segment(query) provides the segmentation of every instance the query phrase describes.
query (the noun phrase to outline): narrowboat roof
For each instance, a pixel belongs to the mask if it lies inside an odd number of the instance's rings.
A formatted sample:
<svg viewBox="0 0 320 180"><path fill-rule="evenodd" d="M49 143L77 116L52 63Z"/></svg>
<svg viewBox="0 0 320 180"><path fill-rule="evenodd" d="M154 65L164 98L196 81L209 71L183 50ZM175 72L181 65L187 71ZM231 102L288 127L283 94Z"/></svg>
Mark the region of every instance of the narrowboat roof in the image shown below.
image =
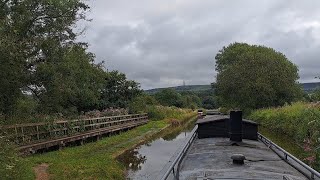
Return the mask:
<svg viewBox="0 0 320 180"><path fill-rule="evenodd" d="M220 115L222 114L218 111L220 110L206 110L206 114L209 115Z"/></svg>
<svg viewBox="0 0 320 180"><path fill-rule="evenodd" d="M207 116L206 116L202 119L198 119L196 123L196 124L200 124L205 123L216 121L222 121L229 120L229 116L225 115L209 115ZM259 124L255 122L250 120L243 119L243 122L245 122L253 124Z"/></svg>
<svg viewBox="0 0 320 180"><path fill-rule="evenodd" d="M276 154L261 142L252 140L243 140L242 142L235 144L230 142L229 138L207 138L203 139L196 139L192 144L181 164L179 174L180 179L196 180L205 179L280 179L286 179L290 180L307 179L305 176L284 161ZM243 154L246 158L244 165L233 164L231 157L234 154Z"/></svg>
<svg viewBox="0 0 320 180"><path fill-rule="evenodd" d="M204 118L200 119L197 120L196 124L200 124L208 122L217 121L223 121L230 118L228 117L230 116L220 115L207 115L209 116L204 116Z"/></svg>

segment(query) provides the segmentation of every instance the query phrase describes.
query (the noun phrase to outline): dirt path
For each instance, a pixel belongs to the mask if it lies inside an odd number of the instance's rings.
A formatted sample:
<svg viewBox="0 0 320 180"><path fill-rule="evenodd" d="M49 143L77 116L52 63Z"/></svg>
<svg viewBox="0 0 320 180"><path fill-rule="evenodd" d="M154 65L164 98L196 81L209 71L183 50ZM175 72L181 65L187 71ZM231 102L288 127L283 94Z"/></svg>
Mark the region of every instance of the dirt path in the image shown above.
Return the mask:
<svg viewBox="0 0 320 180"><path fill-rule="evenodd" d="M49 175L47 171L47 170L49 166L49 165L45 163L41 163L43 164L40 164L35 167L34 166L34 170L36 175L36 180L49 180Z"/></svg>

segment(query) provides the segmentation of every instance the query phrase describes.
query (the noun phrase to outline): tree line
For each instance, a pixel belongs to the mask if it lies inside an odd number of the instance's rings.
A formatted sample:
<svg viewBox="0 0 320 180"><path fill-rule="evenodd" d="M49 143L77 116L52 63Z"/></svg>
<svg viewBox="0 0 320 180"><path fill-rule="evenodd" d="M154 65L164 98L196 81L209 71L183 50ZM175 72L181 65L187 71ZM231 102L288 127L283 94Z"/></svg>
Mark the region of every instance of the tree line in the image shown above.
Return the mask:
<svg viewBox="0 0 320 180"><path fill-rule="evenodd" d="M88 46L85 42L77 42L76 38L82 32L75 32L75 24L81 20L86 20L85 12L89 10L89 6L79 0L71 0L67 1L61 0L7 0L0 2L0 105L0 113L6 119L18 114L30 114L39 113L50 114L57 113L70 114L97 109L102 109L110 107L127 107L130 100L142 92L138 83L127 79L125 74L116 71L106 72L103 63L95 63L95 56L87 50Z"/></svg>
<svg viewBox="0 0 320 180"><path fill-rule="evenodd" d="M172 106L180 108L187 108L195 110L197 108L213 109L218 107L216 106L216 101L214 95L213 90L199 91L196 92L188 91L177 92L176 90L169 88L160 91L156 93L151 95L145 94L134 99L133 104L130 109L134 109L138 108L139 111L139 106L139 105L145 107L147 106L145 105L153 105ZM137 109L133 111L137 112ZM145 108L140 108L140 109L144 109Z"/></svg>

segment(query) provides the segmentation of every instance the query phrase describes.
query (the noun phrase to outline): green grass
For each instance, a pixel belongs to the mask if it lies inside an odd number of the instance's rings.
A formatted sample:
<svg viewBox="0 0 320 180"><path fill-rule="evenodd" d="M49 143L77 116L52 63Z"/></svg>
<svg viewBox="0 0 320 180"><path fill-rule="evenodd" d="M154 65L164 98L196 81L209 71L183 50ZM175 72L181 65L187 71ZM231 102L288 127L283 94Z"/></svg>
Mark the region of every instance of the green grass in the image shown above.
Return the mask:
<svg viewBox="0 0 320 180"><path fill-rule="evenodd" d="M14 147L9 141L5 140L3 135L2 137L0 134L0 179L28 179L34 179L33 173L29 171L28 167L26 165L28 164L22 158L17 156L17 154L14 149Z"/></svg>
<svg viewBox="0 0 320 180"><path fill-rule="evenodd" d="M32 168L39 164L44 163L49 164L49 173L51 179L125 179L125 167L118 162L115 158L123 152L148 139L169 125L169 119L175 118L181 121L186 121L195 115L195 113L187 110L179 110L179 113L166 114L166 119L155 121L151 121L147 124L126 132L122 133L119 135L112 136L93 143L89 143L82 146L65 148L64 150L49 152L44 154L36 155L28 157L23 160L28 176L21 179L29 179L34 176Z"/></svg>
<svg viewBox="0 0 320 180"><path fill-rule="evenodd" d="M254 120L258 122L264 127L272 131L276 134L283 134L287 137L289 137L289 141L293 141L294 142L304 149L304 153L306 154L305 156L309 157L314 156L315 160L306 160L306 162L311 165L318 170L320 170L320 104L298 102L293 104L282 107L274 108L262 109L254 111L248 118ZM304 155L301 155L302 158ZM283 144L279 144L280 146Z"/></svg>

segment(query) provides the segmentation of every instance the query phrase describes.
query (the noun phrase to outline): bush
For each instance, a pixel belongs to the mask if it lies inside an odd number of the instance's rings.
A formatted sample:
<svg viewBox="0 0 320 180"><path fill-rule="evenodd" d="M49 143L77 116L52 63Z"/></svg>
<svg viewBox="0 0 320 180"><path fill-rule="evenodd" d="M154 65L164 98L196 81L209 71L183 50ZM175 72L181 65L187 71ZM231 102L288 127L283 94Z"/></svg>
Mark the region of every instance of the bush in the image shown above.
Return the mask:
<svg viewBox="0 0 320 180"><path fill-rule="evenodd" d="M203 108L208 109L214 109L216 105L216 101L214 97L212 96L207 96L207 98L206 96L202 102L203 106Z"/></svg>
<svg viewBox="0 0 320 180"><path fill-rule="evenodd" d="M142 95L137 97L132 100L129 104L129 112L132 113L140 113L145 112L147 111L147 107L150 106L159 104L156 99L152 96L145 94Z"/></svg>
<svg viewBox="0 0 320 180"><path fill-rule="evenodd" d="M311 137L315 140L319 137L320 125L320 106L317 104L308 104L300 102L291 105L287 105L283 107L263 109L254 111L249 117L249 118L259 122L261 125L274 129L278 131L282 131L289 135L293 137L298 141L302 142L306 137Z"/></svg>
<svg viewBox="0 0 320 180"><path fill-rule="evenodd" d="M161 120L165 118L178 118L180 114L181 115L189 112L192 110L183 110L179 108L173 106L171 107L159 105L158 101L152 96L145 94L142 95L137 97L132 101L130 102L129 107L129 112L132 113L148 113L149 119L152 120Z"/></svg>
<svg viewBox="0 0 320 180"><path fill-rule="evenodd" d="M173 106L181 108L188 108L195 109L202 106L202 101L199 96L195 93L194 92L186 91L179 92L173 89L169 88L165 89L164 89L154 94L154 96L153 96L157 102L160 102L158 104L165 106ZM212 105L212 101L207 103L211 103Z"/></svg>
<svg viewBox="0 0 320 180"><path fill-rule="evenodd" d="M170 106L183 107L183 99L181 95L179 93L172 89L166 88L168 89L161 90L163 91L158 92L154 95L156 99L161 105L166 106Z"/></svg>
<svg viewBox="0 0 320 180"><path fill-rule="evenodd" d="M315 102L319 102L320 100L320 89L319 88L317 89L312 93L310 97L311 101Z"/></svg>
<svg viewBox="0 0 320 180"><path fill-rule="evenodd" d="M149 119L152 120L161 120L165 118L166 116L163 112L162 110L161 112L159 105L158 107L156 106L149 106L148 108L147 106L147 111L146 111L148 114Z"/></svg>
<svg viewBox="0 0 320 180"><path fill-rule="evenodd" d="M159 106L148 106L147 109L146 113L148 113L149 119L152 120L162 120L166 118L169 119L180 119L185 116L185 114L191 113L195 112L190 109L183 109L175 107L170 107L158 105Z"/></svg>
<svg viewBox="0 0 320 180"><path fill-rule="evenodd" d="M108 108L101 111L97 110L90 111L85 113L85 115L81 118L93 118L109 116L128 115L126 114L128 114L128 110L123 108Z"/></svg>
<svg viewBox="0 0 320 180"><path fill-rule="evenodd" d="M26 96L18 100L16 109L14 113L15 116L23 118L28 117L30 117L36 114L37 113L37 109L36 111L38 105L35 99L34 99L30 96Z"/></svg>

